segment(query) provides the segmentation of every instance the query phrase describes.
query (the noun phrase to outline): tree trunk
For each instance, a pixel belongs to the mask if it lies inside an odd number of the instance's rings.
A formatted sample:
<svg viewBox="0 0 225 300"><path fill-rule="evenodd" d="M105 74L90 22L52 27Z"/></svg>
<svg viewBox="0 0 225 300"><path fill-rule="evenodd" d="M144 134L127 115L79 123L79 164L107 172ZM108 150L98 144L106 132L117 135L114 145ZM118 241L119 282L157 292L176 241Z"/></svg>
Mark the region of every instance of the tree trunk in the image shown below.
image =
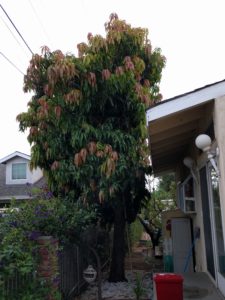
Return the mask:
<svg viewBox="0 0 225 300"><path fill-rule="evenodd" d="M152 244L153 248L154 252L155 251L155 247L158 246L161 235L161 230L159 228L155 228L155 232L150 226L149 227L139 215L138 218L140 222L144 228L146 232L147 233L148 233L151 239Z"/></svg>
<svg viewBox="0 0 225 300"><path fill-rule="evenodd" d="M109 281L112 282L127 281L125 277L125 265L124 267L125 259L125 226L126 222L125 220L124 209L122 203L119 203L115 210L114 228L113 239L113 244L112 257L110 269Z"/></svg>

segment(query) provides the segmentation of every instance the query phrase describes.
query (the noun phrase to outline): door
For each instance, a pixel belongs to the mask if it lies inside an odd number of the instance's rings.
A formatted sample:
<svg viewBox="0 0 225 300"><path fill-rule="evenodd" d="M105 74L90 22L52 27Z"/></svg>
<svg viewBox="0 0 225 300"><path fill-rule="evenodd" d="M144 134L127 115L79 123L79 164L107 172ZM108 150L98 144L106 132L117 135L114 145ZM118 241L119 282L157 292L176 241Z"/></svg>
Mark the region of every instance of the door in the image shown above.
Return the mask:
<svg viewBox="0 0 225 300"><path fill-rule="evenodd" d="M209 163L205 167L200 170L200 175L201 193L202 203L203 219L205 242L206 255L207 269L208 271L214 279L221 292L225 295L225 259L224 236L223 231L219 191L219 179L211 164Z"/></svg>
<svg viewBox="0 0 225 300"><path fill-rule="evenodd" d="M173 247L173 253L174 271L175 273L192 272L193 272L193 255L192 251L193 247L192 248L191 226L190 219L188 218L172 218L171 223L171 231Z"/></svg>
<svg viewBox="0 0 225 300"><path fill-rule="evenodd" d="M203 167L200 171L200 176L201 196L202 202L203 222L204 230L205 242L206 260L207 266L207 270L215 280L215 265L214 261L213 242L212 231L211 226L210 205L208 188L208 184L207 171L206 167Z"/></svg>
<svg viewBox="0 0 225 300"><path fill-rule="evenodd" d="M218 285L219 288L224 295L225 295L225 257L224 238L222 222L221 209L219 191L219 179L214 169L211 164L208 165L209 185L209 189L211 201L212 217L212 225L215 242L214 258L216 263L216 278Z"/></svg>

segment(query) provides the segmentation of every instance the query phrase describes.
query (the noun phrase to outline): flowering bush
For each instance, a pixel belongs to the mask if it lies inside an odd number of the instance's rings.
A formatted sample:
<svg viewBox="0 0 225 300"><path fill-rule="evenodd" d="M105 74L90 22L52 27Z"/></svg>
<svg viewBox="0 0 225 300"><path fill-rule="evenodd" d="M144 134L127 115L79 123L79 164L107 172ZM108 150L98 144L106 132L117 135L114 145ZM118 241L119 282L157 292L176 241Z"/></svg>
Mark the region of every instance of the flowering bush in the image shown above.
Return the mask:
<svg viewBox="0 0 225 300"><path fill-rule="evenodd" d="M16 273L20 275L32 274L35 275L38 263L38 247L37 238L41 236L52 236L58 239L61 247L68 243L78 241L80 233L92 222L95 220L95 212L82 209L78 204L63 200L64 199L55 198L48 192L36 191L33 199L27 201L19 206L14 200L4 216L0 215L0 291L3 291L2 285L7 278L12 278ZM40 293L40 289L37 286L37 280L34 275L23 290L22 294L28 293ZM43 293L43 284L38 284L42 291ZM42 293L39 299L44 299ZM18 299L31 299L22 297Z"/></svg>

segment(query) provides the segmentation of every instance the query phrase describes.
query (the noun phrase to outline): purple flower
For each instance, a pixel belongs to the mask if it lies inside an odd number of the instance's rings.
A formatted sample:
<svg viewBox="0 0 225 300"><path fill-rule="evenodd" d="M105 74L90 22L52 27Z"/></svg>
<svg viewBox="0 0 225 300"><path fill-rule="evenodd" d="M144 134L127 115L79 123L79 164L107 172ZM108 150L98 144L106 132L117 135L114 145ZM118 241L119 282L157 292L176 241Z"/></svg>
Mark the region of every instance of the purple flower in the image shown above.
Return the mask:
<svg viewBox="0 0 225 300"><path fill-rule="evenodd" d="M16 221L10 221L9 224L11 227L18 227L18 222Z"/></svg>
<svg viewBox="0 0 225 300"><path fill-rule="evenodd" d="M48 191L46 195L47 200L48 199L51 199L53 197L53 193L50 191Z"/></svg>
<svg viewBox="0 0 225 300"><path fill-rule="evenodd" d="M37 240L39 236L40 237L42 234L38 231L30 231L32 232L27 232L26 235L28 239L33 240Z"/></svg>
<svg viewBox="0 0 225 300"><path fill-rule="evenodd" d="M51 215L51 211L35 211L35 215L40 218L46 219L47 218Z"/></svg>
<svg viewBox="0 0 225 300"><path fill-rule="evenodd" d="M60 282L60 277L59 276L55 276L52 281L54 286L58 286Z"/></svg>
<svg viewBox="0 0 225 300"><path fill-rule="evenodd" d="M59 257L62 255L62 250L58 250L60 249L56 250L56 254L58 258Z"/></svg>

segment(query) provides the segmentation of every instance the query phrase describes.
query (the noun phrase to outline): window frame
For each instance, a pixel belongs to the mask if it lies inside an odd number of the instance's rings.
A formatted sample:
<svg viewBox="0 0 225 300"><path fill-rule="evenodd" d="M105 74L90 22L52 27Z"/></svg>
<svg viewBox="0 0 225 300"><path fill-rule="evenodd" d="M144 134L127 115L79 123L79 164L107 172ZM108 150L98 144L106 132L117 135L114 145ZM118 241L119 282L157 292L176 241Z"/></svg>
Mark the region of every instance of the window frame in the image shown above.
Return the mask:
<svg viewBox="0 0 225 300"><path fill-rule="evenodd" d="M187 176L185 180L178 185L178 207L184 212L189 214L190 213L196 213L196 192L195 181L192 175L190 174L191 175ZM193 186L192 194L193 192L193 197L191 197L185 196L185 189L189 180L191 180L193 181L192 188ZM191 210L187 209L187 201L192 201L194 206L194 210Z"/></svg>
<svg viewBox="0 0 225 300"><path fill-rule="evenodd" d="M26 180L27 178L27 163L25 162L14 162L16 163L12 163L11 170L11 180L14 181ZM24 172L25 170L25 177L19 177L18 174L20 171L16 170L13 169L17 166L20 165L20 166L22 165L24 166L24 170L21 170ZM17 177L14 177L14 175L17 175ZM16 174L13 173L15 172Z"/></svg>

